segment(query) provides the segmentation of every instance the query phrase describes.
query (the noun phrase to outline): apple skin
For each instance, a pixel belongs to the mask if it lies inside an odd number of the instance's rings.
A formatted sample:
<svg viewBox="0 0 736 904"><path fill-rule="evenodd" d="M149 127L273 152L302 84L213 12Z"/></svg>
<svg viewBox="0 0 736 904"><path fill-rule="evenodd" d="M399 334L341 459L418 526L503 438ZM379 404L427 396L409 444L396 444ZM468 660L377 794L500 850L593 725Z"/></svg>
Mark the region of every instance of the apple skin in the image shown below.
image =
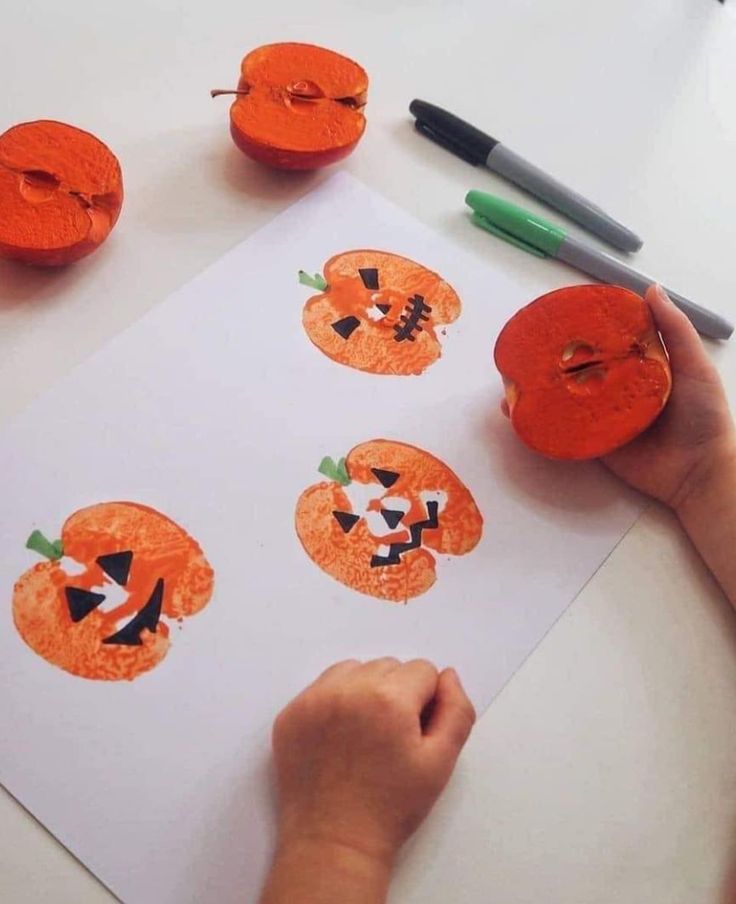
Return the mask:
<svg viewBox="0 0 736 904"><path fill-rule="evenodd" d="M306 151L284 150L265 146L252 140L231 121L230 128L231 136L236 146L248 157L261 164L278 169L294 171L306 171L315 170L336 163L350 155L358 145L362 134L351 144L319 151Z"/></svg>

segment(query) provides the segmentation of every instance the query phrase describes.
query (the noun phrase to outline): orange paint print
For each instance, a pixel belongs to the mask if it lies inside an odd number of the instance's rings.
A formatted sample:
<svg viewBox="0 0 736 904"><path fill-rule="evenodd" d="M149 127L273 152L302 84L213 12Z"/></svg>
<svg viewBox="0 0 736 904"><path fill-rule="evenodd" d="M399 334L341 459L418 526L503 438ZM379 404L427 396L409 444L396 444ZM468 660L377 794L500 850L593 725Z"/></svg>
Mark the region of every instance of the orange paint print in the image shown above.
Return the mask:
<svg viewBox="0 0 736 904"><path fill-rule="evenodd" d="M13 619L20 636L39 656L73 675L98 680L132 680L156 666L167 654L170 647L169 628L164 619L181 619L200 611L210 601L215 574L195 540L170 519L151 508L132 502L107 502L81 509L69 517L63 526L61 539L50 543L38 530L32 533L26 546L48 558L25 572L14 586Z"/></svg>
<svg viewBox="0 0 736 904"><path fill-rule="evenodd" d="M439 328L456 320L461 312L461 301L450 285L436 273L413 261L392 253L373 250L353 250L329 258L324 269L324 276L300 273L300 282L322 292L307 301L303 311L303 325L311 341L327 356L338 363L374 374L397 375L419 375L441 356L442 349L437 333L446 334Z"/></svg>
<svg viewBox="0 0 736 904"><path fill-rule="evenodd" d="M326 573L356 591L390 601L405 602L426 592L436 581L436 561L434 553L458 556L468 553L477 545L482 535L483 519L470 492L448 466L424 450L404 443L383 439L375 439L358 445L336 463L330 458L324 458L318 470L329 479L306 489L298 500L295 517L297 534L307 554Z"/></svg>

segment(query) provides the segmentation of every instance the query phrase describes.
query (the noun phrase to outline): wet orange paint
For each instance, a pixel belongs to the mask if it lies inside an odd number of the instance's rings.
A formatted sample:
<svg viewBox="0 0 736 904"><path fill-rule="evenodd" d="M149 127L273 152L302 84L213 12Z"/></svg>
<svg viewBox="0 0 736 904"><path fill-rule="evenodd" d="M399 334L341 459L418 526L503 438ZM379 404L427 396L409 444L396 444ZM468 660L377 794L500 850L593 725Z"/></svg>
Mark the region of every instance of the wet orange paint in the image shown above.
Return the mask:
<svg viewBox="0 0 736 904"><path fill-rule="evenodd" d="M167 655L170 645L169 628L163 618L178 620L200 611L209 601L213 592L214 573L197 542L169 518L146 506L130 502L111 502L90 506L74 513L64 524L61 537L64 559L39 563L23 574L14 587L13 616L17 631L32 650L52 664L72 674L99 680L132 680L157 665ZM70 589L84 598L85 592L107 594L116 583L98 562L130 552L130 567L119 592L125 599L107 610L103 603L74 621L69 598ZM154 616L147 627L130 632L130 625L153 599L158 587L162 591L159 616ZM61 565L67 557L84 567L81 573L67 574ZM127 642L111 642L124 629L128 631Z"/></svg>
<svg viewBox="0 0 736 904"><path fill-rule="evenodd" d="M311 341L332 360L356 369L376 374L418 375L441 357L442 348L437 334L440 326L456 321L461 311L461 302L453 288L435 272L407 258L388 252L373 250L353 250L336 255L326 262L324 273L327 289L307 301L303 311L303 325Z"/></svg>
<svg viewBox="0 0 736 904"><path fill-rule="evenodd" d="M334 480L321 482L306 489L297 502L295 520L297 534L307 554L326 573L355 591L395 602L405 602L426 592L436 581L436 554L459 556L471 552L482 536L483 519L469 490L446 464L422 449L404 443L383 439L377 439L357 445L346 457L347 472L356 492ZM376 533L380 520L369 521L369 516L379 520L385 511L384 529ZM365 500L354 508L351 497Z"/></svg>
<svg viewBox="0 0 736 904"><path fill-rule="evenodd" d="M668 401L672 380L667 354L645 301L635 293L620 287L605 285L578 285L551 291L520 310L504 327L497 340L494 353L496 366L503 377L512 425L525 444L548 457L573 460L601 457L635 438L656 420Z"/></svg>
<svg viewBox="0 0 736 904"><path fill-rule="evenodd" d="M362 111L367 99L368 77L364 69L352 60L326 48L300 43L279 43L260 47L250 52L242 61L237 97L230 109L231 134L237 146L251 158L273 167L296 170L310 170L336 162L352 152L365 130L365 118Z"/></svg>
<svg viewBox="0 0 736 904"><path fill-rule="evenodd" d="M91 253L106 239L117 221L123 201L122 173L117 159L107 146L92 135L71 125L53 121L36 121L16 125L0 136L0 255L36 265L57 266L71 263Z"/></svg>

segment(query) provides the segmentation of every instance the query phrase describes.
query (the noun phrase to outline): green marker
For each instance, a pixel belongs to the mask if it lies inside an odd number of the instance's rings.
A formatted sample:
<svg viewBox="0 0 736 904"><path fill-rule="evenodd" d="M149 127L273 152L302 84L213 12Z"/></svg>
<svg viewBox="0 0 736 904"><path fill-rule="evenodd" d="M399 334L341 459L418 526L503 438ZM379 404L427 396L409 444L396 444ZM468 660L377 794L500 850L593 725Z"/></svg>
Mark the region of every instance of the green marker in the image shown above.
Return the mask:
<svg viewBox="0 0 736 904"><path fill-rule="evenodd" d="M589 246L545 219L493 195L473 190L466 195L465 202L473 211L472 220L475 224L510 243L539 257L554 257L603 282L626 287L643 296L647 288L657 281L631 268L613 256ZM665 289L670 298L688 317L699 332L712 338L729 339L735 327L725 319L670 290Z"/></svg>

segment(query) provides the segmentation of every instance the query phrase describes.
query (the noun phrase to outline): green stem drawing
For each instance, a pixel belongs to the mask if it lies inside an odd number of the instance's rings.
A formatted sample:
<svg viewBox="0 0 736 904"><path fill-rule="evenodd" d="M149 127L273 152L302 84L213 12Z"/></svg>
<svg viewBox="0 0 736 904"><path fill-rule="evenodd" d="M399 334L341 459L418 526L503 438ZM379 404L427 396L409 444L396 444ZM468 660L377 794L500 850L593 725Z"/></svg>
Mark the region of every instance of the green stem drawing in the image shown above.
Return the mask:
<svg viewBox="0 0 736 904"><path fill-rule="evenodd" d="M47 539L42 532L38 530L34 530L29 537L26 543L26 548L38 553L52 561L62 558L63 554L63 545L60 539L52 542Z"/></svg>
<svg viewBox="0 0 736 904"><path fill-rule="evenodd" d="M320 273L316 273L312 276L300 269L299 274L299 280L300 284L308 286L319 291L325 291L329 288L328 284Z"/></svg>
<svg viewBox="0 0 736 904"><path fill-rule="evenodd" d="M347 486L351 483L351 479L348 473L346 465L346 460L343 456L336 464L330 456L325 456L318 467L318 471L325 476L343 486Z"/></svg>

